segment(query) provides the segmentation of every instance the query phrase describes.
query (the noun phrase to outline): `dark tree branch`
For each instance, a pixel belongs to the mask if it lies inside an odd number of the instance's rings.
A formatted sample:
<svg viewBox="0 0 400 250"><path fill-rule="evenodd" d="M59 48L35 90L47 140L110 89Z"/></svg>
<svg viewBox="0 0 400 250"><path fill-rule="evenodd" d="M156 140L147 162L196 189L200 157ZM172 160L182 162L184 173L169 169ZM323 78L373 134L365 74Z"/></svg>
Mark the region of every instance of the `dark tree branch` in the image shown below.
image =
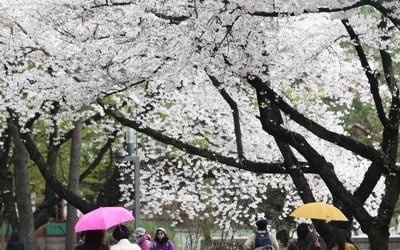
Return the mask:
<svg viewBox="0 0 400 250"><path fill-rule="evenodd" d="M47 156L47 170L49 175L56 176L57 156L58 158L59 151L61 144L56 143L56 140L58 132L58 127L57 122L55 116L59 110L60 107L59 102L51 102L50 112L52 124L53 129L49 136L48 140L49 142ZM54 192L53 188L50 183L46 181L45 184L45 198L43 202L47 203L49 200L53 200L56 196ZM44 209L44 213L49 208L46 204L42 207Z"/></svg>
<svg viewBox="0 0 400 250"><path fill-rule="evenodd" d="M308 118L296 110L279 96L274 90L267 86L265 86L266 91L266 95L269 100L276 102L276 105L287 115L296 122L320 138L342 147L351 151L363 157L372 161L382 162L383 158L383 153L367 145L360 142L354 140L349 137L330 131L329 130Z"/></svg>
<svg viewBox="0 0 400 250"><path fill-rule="evenodd" d="M100 100L102 98L113 95L117 93L123 92L124 91L135 86L147 82L145 80L141 80L131 83L131 81L123 82L124 87L120 87L114 90L106 92L102 92L102 97L98 99ZM118 83L117 83L115 84L122 85ZM130 84L127 84L128 83Z"/></svg>
<svg viewBox="0 0 400 250"><path fill-rule="evenodd" d="M26 148L23 143L20 132L20 127L18 127L18 120L14 120L9 118L7 121L7 126L9 130L9 134L12 138L13 144L13 149L12 160L14 168L15 194L19 220L20 223L18 227L21 234L26 238L23 240L24 244L32 246L36 246L36 239L34 235L34 223L33 212L31 208L32 201L31 200L31 190L29 178L28 159L28 152Z"/></svg>
<svg viewBox="0 0 400 250"><path fill-rule="evenodd" d="M354 45L359 58L361 64L365 71L365 73L369 81L370 87L370 91L373 97L378 116L381 122L384 127L389 128L390 124L387 118L383 107L382 100L379 93L379 82L376 75L376 72L373 72L368 62L367 58L361 45L360 39L351 26L348 20L344 19L342 22L346 29Z"/></svg>
<svg viewBox="0 0 400 250"><path fill-rule="evenodd" d="M329 8L325 7L317 8L314 10L308 10L306 9L299 13L291 12L277 12L273 11L273 12L260 11L250 12L249 14L254 16L269 17L290 16L296 16L300 14L321 13L330 13L346 11L368 5L370 4L370 1L366 0L361 0L351 5L339 8Z"/></svg>
<svg viewBox="0 0 400 250"><path fill-rule="evenodd" d="M240 15L236 17L232 23L233 24L227 25L226 26L226 30L225 35L219 43L215 45L215 47L213 49L214 52L217 52L222 45L225 40L227 40L227 37L232 34L231 33L233 27L235 23L241 16Z"/></svg>
<svg viewBox="0 0 400 250"><path fill-rule="evenodd" d="M62 200L56 196L53 191L53 195L46 195L42 203L36 209L34 213L34 221L35 229L37 229L41 226L45 224L49 221L49 217L54 213L54 206L55 206Z"/></svg>
<svg viewBox="0 0 400 250"><path fill-rule="evenodd" d="M397 159L399 140L399 119L400 111L399 90L396 82L391 55L385 50L381 48L380 53L382 60L382 65L385 76L385 80L391 93L391 106L389 112L389 120L392 126L388 128L384 127L383 136L382 147L385 154L383 169L389 173L385 177L385 181L386 189L378 210L377 223L378 230L385 231L389 230L388 226L391 220L397 201L400 191L399 169L396 165ZM380 24L379 28L383 29L386 28L386 21L384 18ZM382 37L382 40L390 39L387 37Z"/></svg>
<svg viewBox="0 0 400 250"><path fill-rule="evenodd" d="M36 210L34 214L35 216L35 228L39 227L48 221L49 216L54 212L54 206L58 204L61 199L55 195L51 186L48 186L49 188L42 203L40 205ZM104 146L100 149L99 153L96 158L85 171L84 171L80 177L80 182L89 175L102 159L106 151L114 140L115 132L113 134L113 139L110 138ZM48 167L53 168L49 166L55 165L59 147L67 141L71 139L72 132L70 131L65 134L57 147L52 147L50 144L47 160ZM84 124L88 125L94 121L97 121L101 119L101 115L98 113L93 116L85 120Z"/></svg>
<svg viewBox="0 0 400 250"><path fill-rule="evenodd" d="M294 153L289 144L281 140L276 137L274 138L281 153L287 168L289 169L289 173L296 187L298 195L300 196L304 203L316 201L307 180L301 168L293 167L298 165L298 160ZM265 114L269 119L272 123L280 126L284 123L281 113L276 102L272 100L270 100L265 108Z"/></svg>
<svg viewBox="0 0 400 250"><path fill-rule="evenodd" d="M45 54L43 55L50 56L50 54L43 48L28 46L23 48L25 49L25 52L22 54L25 56L29 55L31 53L39 51L43 53Z"/></svg>
<svg viewBox="0 0 400 250"><path fill-rule="evenodd" d="M373 74L369 66L359 38L347 20L341 20L355 45L356 50L369 81L371 92L374 98L375 104L379 118L384 127L383 134L382 149L384 153L383 164L377 165L373 164L367 173L365 177L369 177L369 180L377 181L377 177L371 177L371 173L379 174L385 171L389 172L385 179L386 191L382 198L378 211L378 215L376 221L376 227L370 228L372 230L387 231L390 217L393 213L400 189L399 179L396 174L395 177L389 173L393 172L398 174L399 172L396 166L396 159L398 147L399 107L399 91L396 85L393 70L392 62L390 54L383 49L380 50L382 61L383 70L385 74L385 79L391 92L392 99L391 106L389 113L389 118L387 119L384 111L381 98L379 94L379 83L375 73ZM359 198L365 198L366 193L360 191L361 186L356 192ZM383 19L379 28L384 28L386 24ZM362 186L368 186L371 191L372 185L367 185L364 179ZM384 37L383 39L388 39Z"/></svg>
<svg viewBox="0 0 400 250"><path fill-rule="evenodd" d="M9 136L10 133L8 127L4 134L0 138L1 142L3 143L0 152L0 212L0 222L7 222L11 224L16 229L18 222L16 210L15 205L16 207L15 198L15 193L12 174L9 168L10 161L11 143L11 136Z"/></svg>
<svg viewBox="0 0 400 250"><path fill-rule="evenodd" d="M243 160L241 163L238 159L231 157L227 157L206 149L202 149L163 134L161 131L157 131L148 127L144 126L140 123L136 121L125 118L122 113L112 108L107 108L103 105L105 113L106 113L113 117L123 125L135 129L135 130L153 138L156 140L175 147L185 152L203 157L210 160L219 162L223 164L245 170L251 171L257 173L266 173L287 174L288 170L284 168L284 163L267 163L255 162L247 160ZM304 172L313 173L315 169L307 166L300 162L300 166L302 166Z"/></svg>
<svg viewBox="0 0 400 250"><path fill-rule="evenodd" d="M239 111L236 103L230 96L226 91L225 89L221 87L222 83L215 77L211 75L206 72L212 83L216 88L228 104L232 111L233 118L234 122L234 126L236 141L237 150L238 156L241 162L245 157L244 156L242 138L240 122Z"/></svg>
<svg viewBox="0 0 400 250"><path fill-rule="evenodd" d="M304 174L301 168L296 167L299 162L289 144L285 142L280 140L276 136L274 138L283 158L290 175L296 187L299 196L300 196L304 203L311 202L315 201L314 195ZM270 99L267 103L264 110L265 112L264 114L267 116L269 121L279 126L283 125L284 123L281 112L279 108L278 104L275 99ZM266 82L265 87L269 88L271 82ZM257 99L260 100L259 98L264 98L257 92ZM266 68L265 72L268 73L269 69L266 64Z"/></svg>
<svg viewBox="0 0 400 250"><path fill-rule="evenodd" d="M44 199L34 213L34 225L36 229L48 222L49 217L54 213L54 207L61 199L56 196L53 190L47 182L45 184L46 187ZM59 147L54 145L50 146L47 155L48 172L54 174L54 170L56 163ZM28 120L26 124L25 123L25 128L31 128L36 120L40 117L40 113L36 113L32 119ZM54 130L51 136L50 134L50 139L52 142L56 133ZM55 104L51 110L56 113L54 106L60 106ZM9 109L10 114L12 114L15 118L15 114L10 110ZM42 109L45 104L46 104L46 100L42 105Z"/></svg>
<svg viewBox="0 0 400 250"><path fill-rule="evenodd" d="M325 7L317 8L314 10L308 10L306 9L299 13L291 12L287 12L283 11L281 12L271 11L273 12L261 11L249 12L248 14L253 16L268 17L292 16L297 16L301 14L322 13L330 13L341 12L346 11L365 6L371 6L378 10L382 15L386 17L400 30L400 21L399 14L395 13L395 9L391 10L386 8L381 4L377 1L365 0L361 0L350 5L338 8L329 8Z"/></svg>
<svg viewBox="0 0 400 250"><path fill-rule="evenodd" d="M106 0L104 4L95 4L90 8L100 8L104 7L121 6L125 6L134 4L134 2L133 1L119 2L114 2L111 0Z"/></svg>
<svg viewBox="0 0 400 250"><path fill-rule="evenodd" d="M387 83L391 93L393 99L396 100L396 101L398 105L399 91L399 90L397 86L395 76L394 78L393 64L391 56L386 50L381 49L380 52L381 57L382 61L382 66L384 71L386 83Z"/></svg>
<svg viewBox="0 0 400 250"><path fill-rule="evenodd" d="M311 190L307 180L305 177L304 173L301 168L297 167L292 167L300 165L292 150L289 144L279 140L275 137L275 140L284 160L286 168L289 170L289 175L290 175L297 190L297 193L304 203L312 202L315 201L312 190Z"/></svg>
<svg viewBox="0 0 400 250"><path fill-rule="evenodd" d="M319 175L323 180L334 197L337 197L341 200L357 219L365 230L366 230L370 227L372 218L364 208L362 203L353 196L351 194L343 185L337 177L334 171L331 163L327 162L325 158L318 153L306 140L302 135L286 129L280 126L280 123L278 123L268 115L269 102L275 102L266 96L267 91L266 87L266 83L262 82L261 79L255 76L249 76L247 79L248 83L256 90L260 113L260 120L265 131L276 138L276 140L284 142L295 148L307 161L311 167L314 167Z"/></svg>
<svg viewBox="0 0 400 250"><path fill-rule="evenodd" d="M45 110L46 110L46 105L50 105L53 107L51 108L50 109L50 113L54 113L58 111L60 107L59 102L50 100L45 100L41 105L40 109ZM25 128L31 128L36 121L41 117L41 113L35 113L35 114L32 118L28 119L28 120L25 125Z"/></svg>
<svg viewBox="0 0 400 250"><path fill-rule="evenodd" d="M399 196L400 186L400 179L398 175L386 175L385 178L385 191L378 209L376 220L377 225L379 229L387 231L389 230L389 225L393 215L395 206Z"/></svg>
<svg viewBox="0 0 400 250"><path fill-rule="evenodd" d="M396 81L395 74L393 68L393 64L391 56L388 52L382 49L381 48L380 53L382 60L383 71L384 71L386 83L387 83L391 93L392 100L390 109L389 114L389 119L391 123L396 129L395 131L397 132L398 128L400 106L399 89L398 85Z"/></svg>
<svg viewBox="0 0 400 250"><path fill-rule="evenodd" d="M161 19L169 21L172 24L178 24L190 18L191 16L192 15L187 16L183 15L179 16L168 15L166 14L160 13L153 11L148 11ZM116 3L107 0L104 4L96 4L90 8L99 8L117 6L121 6L132 5L133 3L132 1L122 2L116 2Z"/></svg>
<svg viewBox="0 0 400 250"><path fill-rule="evenodd" d="M22 138L24 139L24 143L29 153L30 157L36 164L45 180L52 188L57 194L59 198L65 198L69 203L73 205L79 209L84 213L93 210L95 204L91 204L78 196L74 193L70 191L57 180L56 176L49 171L49 167L48 165L32 140L29 135L23 133Z"/></svg>
<svg viewBox="0 0 400 250"><path fill-rule="evenodd" d="M357 188L353 194L361 203L364 203L368 198L374 189L376 185L381 177L383 173L383 166L382 162L378 164L377 162L373 162L367 170L361 183L358 188Z"/></svg>
<svg viewBox="0 0 400 250"><path fill-rule="evenodd" d="M164 13L150 12L152 13L156 16L164 20L166 20L170 22L170 24L179 24L184 21L190 18L191 16L192 15L186 16L175 16L163 14Z"/></svg>
<svg viewBox="0 0 400 250"><path fill-rule="evenodd" d="M92 173L92 171L96 168L103 158L109 148L111 148L113 142L115 141L116 137L115 137L118 131L114 131L107 141L105 145L102 147L94 160L86 169L80 176L79 179L81 181L85 178Z"/></svg>
<svg viewBox="0 0 400 250"><path fill-rule="evenodd" d="M102 119L102 115L100 113L96 113L96 114L88 118L83 121L83 127L87 126L93 123L93 122L100 121L98 120ZM61 137L59 145L60 143L60 145L64 144L64 143L72 138L72 131L73 131L72 129L70 130L62 136Z"/></svg>
<svg viewBox="0 0 400 250"><path fill-rule="evenodd" d="M381 1L377 1L369 0L368 3L368 4L372 6L379 11L382 15L390 20L394 24L396 28L400 30L400 17L398 13L395 13L396 9L388 9L384 7L381 3ZM397 10L398 12L398 9Z"/></svg>

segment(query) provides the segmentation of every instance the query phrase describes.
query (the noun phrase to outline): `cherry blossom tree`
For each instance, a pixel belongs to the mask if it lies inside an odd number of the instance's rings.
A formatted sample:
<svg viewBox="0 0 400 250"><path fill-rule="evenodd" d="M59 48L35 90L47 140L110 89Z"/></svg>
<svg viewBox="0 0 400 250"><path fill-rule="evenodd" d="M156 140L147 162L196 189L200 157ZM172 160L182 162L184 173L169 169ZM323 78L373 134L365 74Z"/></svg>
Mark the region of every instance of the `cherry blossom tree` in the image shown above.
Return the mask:
<svg viewBox="0 0 400 250"><path fill-rule="evenodd" d="M147 162L143 177L143 210L154 215L166 212L179 223L184 212L189 218L223 218L215 221L222 227L255 219L258 204L269 199L263 194L270 187L286 189L288 194L282 216L286 216L292 208L302 203L317 200L332 202L343 210L350 219L354 219L368 236L373 249L388 249L388 227L400 190L397 162L399 111L398 79L400 8L398 1L293 1L151 1L105 0L68 2L28 0L23 3L10 1L4 3L5 15L0 46L4 66L1 72L2 120L11 115L18 118L18 125L32 159L35 155L27 135L34 133L30 126L37 116L46 116L57 107L47 132L56 138L70 130L83 107L105 127L106 118L135 129L143 135L139 155ZM355 100L362 103L373 103L382 131L382 135L370 144L352 137L347 131L344 116L356 111L352 105ZM45 180L60 197L68 197L69 202L83 210L90 208L44 172ZM328 240L327 224L314 221L321 235ZM63 131L53 131L55 123Z"/></svg>

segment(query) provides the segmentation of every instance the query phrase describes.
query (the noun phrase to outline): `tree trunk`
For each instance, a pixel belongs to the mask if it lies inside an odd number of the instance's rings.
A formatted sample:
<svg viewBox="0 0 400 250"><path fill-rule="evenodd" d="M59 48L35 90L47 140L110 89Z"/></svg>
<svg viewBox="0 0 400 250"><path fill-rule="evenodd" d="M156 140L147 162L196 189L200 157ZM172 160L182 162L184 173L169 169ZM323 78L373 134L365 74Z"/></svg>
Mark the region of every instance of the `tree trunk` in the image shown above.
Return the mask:
<svg viewBox="0 0 400 250"><path fill-rule="evenodd" d="M73 192L77 193L79 189L80 164L81 141L82 120L80 119L75 122L75 127L73 131L71 143L70 169L69 176L68 185L68 189ZM65 246L65 250L73 250L75 247L76 238L76 234L74 228L77 218L77 210L75 207L68 203L67 208L67 232Z"/></svg>
<svg viewBox="0 0 400 250"><path fill-rule="evenodd" d="M15 227L17 226L17 217L15 205L15 200L13 184L13 178L12 174L9 170L9 156L11 144L11 140L9 136L7 136L2 138L3 145L0 154L0 206L1 216L0 220L4 223L8 223Z"/></svg>
<svg viewBox="0 0 400 250"><path fill-rule="evenodd" d="M13 161L15 169L14 174L15 178L15 182L16 198L18 210L19 220L19 233L25 245L25 249L33 250L37 249L37 245L35 232L34 225L34 220L32 208L31 193L29 179L28 167L27 165L28 153L20 138L19 131L17 127L11 124L10 129L13 138L14 146Z"/></svg>
<svg viewBox="0 0 400 250"><path fill-rule="evenodd" d="M1 137L0 141L3 143L2 148L0 151L0 226L7 226L5 231L2 232L5 234L0 237L0 249L5 249L6 238L5 236L11 234L11 227L16 228L17 226L17 217L15 203L15 194L13 186L13 178L11 173L8 168L9 168L9 156L11 144L11 140L9 136L4 136L6 137Z"/></svg>
<svg viewBox="0 0 400 250"><path fill-rule="evenodd" d="M378 227L371 227L371 229L368 234L368 237L370 245L370 249L375 250L388 250L389 248L389 240L388 229L382 229Z"/></svg>

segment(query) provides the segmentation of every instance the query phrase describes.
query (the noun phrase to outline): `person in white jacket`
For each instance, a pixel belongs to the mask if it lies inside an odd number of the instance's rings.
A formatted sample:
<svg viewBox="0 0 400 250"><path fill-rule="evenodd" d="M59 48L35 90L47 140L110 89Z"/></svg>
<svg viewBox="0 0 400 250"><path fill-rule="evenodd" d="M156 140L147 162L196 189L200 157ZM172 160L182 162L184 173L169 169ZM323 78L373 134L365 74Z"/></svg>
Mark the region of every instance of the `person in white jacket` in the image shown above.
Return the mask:
<svg viewBox="0 0 400 250"><path fill-rule="evenodd" d="M125 226L121 224L119 225L117 225L114 230L112 236L113 234L114 239L118 240L118 242L110 247L110 250L141 250L141 248L135 243L131 243L128 238L130 234L129 229Z"/></svg>

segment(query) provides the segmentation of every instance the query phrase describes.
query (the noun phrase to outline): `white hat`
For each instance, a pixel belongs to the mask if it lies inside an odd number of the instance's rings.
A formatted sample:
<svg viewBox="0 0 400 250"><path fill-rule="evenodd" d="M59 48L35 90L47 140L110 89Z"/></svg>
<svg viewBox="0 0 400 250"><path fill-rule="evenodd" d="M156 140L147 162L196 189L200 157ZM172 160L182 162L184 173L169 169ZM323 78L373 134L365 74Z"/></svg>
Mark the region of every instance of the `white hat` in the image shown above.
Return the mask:
<svg viewBox="0 0 400 250"><path fill-rule="evenodd" d="M156 232L160 231L164 232L165 235L166 233L166 229L165 229L161 227L160 227L156 229Z"/></svg>
<svg viewBox="0 0 400 250"><path fill-rule="evenodd" d="M135 230L135 233L134 231L135 236L141 236L145 235L146 231L145 228L139 227Z"/></svg>

